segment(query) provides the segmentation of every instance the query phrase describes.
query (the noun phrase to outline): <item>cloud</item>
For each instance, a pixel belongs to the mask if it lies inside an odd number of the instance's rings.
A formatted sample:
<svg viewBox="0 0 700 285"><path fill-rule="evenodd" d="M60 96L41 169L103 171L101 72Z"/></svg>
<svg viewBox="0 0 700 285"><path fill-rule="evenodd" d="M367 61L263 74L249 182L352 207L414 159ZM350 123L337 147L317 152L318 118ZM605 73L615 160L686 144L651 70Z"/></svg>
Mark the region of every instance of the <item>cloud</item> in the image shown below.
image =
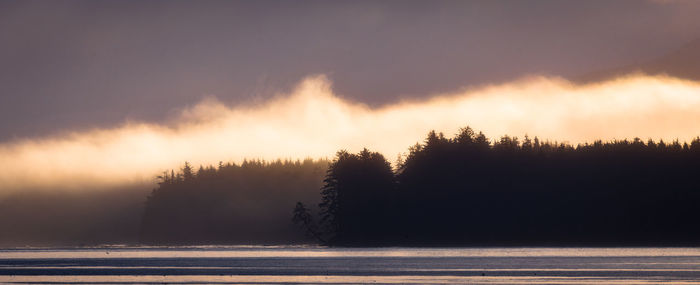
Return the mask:
<svg viewBox="0 0 700 285"><path fill-rule="evenodd" d="M670 4L683 2L687 2L688 1L678 0L649 0L649 2L657 4Z"/></svg>
<svg viewBox="0 0 700 285"><path fill-rule="evenodd" d="M545 139L576 143L601 139L607 140L638 137L670 140L674 139L689 140L700 133L700 83L663 76L648 76L639 74L594 84L577 85L559 78L531 77L505 84L485 86L444 94L436 94L427 100L401 102L377 108L344 100L334 94L329 81L323 75L306 78L289 94L281 94L269 101L246 105L228 106L212 98L184 110L176 121L167 125L128 122L121 127L71 133L62 136L16 141L0 145L0 194L27 189L103 189L127 183L152 180L159 172L178 167L186 160L196 164L216 164L220 161L241 161L245 158L276 159L331 158L338 149L357 151L364 147L379 151L391 159L424 138L429 130L434 129L452 135L460 128L468 125L494 139L504 134L520 136L527 134Z"/></svg>

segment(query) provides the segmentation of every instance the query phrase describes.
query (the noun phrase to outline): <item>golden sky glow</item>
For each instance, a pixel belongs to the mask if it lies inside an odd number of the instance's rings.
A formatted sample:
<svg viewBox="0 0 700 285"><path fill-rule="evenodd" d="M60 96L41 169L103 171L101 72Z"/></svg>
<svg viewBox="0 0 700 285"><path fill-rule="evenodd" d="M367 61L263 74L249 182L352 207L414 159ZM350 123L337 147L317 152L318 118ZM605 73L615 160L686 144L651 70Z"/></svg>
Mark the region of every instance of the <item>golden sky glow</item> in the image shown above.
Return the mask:
<svg viewBox="0 0 700 285"><path fill-rule="evenodd" d="M401 102L376 109L342 100L333 94L330 83L322 76L311 77L301 82L291 94L280 94L277 98L260 104L229 107L214 99L208 99L193 107L182 111L180 118L171 125L129 123L117 128L78 132L62 136L11 142L0 145L0 194L28 188L96 189L135 181L151 179L164 170L178 167L186 160L196 165L232 161L239 162L244 158L274 159L331 158L338 149L357 151L364 147L381 152L391 160L424 137L432 128L451 136L460 128L468 125L492 138L507 134L521 137L526 134L546 139L575 143L600 139L607 140L637 137L670 140L675 139L688 140L700 134L700 83L672 78L636 75L596 84L578 86L558 78L533 77L501 85L486 86L445 94L437 94L427 101Z"/></svg>

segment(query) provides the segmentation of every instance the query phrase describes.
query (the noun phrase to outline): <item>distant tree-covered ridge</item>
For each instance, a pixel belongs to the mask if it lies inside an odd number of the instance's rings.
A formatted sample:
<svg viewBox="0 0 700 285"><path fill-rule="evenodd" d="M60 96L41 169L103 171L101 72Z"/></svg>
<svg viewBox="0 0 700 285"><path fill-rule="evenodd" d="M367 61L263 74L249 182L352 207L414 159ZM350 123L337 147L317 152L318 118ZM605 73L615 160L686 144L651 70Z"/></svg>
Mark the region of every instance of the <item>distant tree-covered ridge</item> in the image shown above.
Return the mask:
<svg viewBox="0 0 700 285"><path fill-rule="evenodd" d="M276 243L303 242L295 226L289 222L289 202L296 200L310 200L320 187L329 162L325 160L307 160L301 161L245 161L241 164L221 163L217 166L200 167L196 170L187 162L179 172L172 171L163 173L158 186L147 198L141 224L140 237L141 242L151 244L193 244Z"/></svg>
<svg viewBox="0 0 700 285"><path fill-rule="evenodd" d="M565 244L588 245L700 245L700 229L698 205L700 201L700 138L689 143L643 141L639 139L573 145L544 142L526 137L522 139L506 136L492 142L482 133L476 134L471 128L463 128L453 139L431 131L424 142L410 148L410 152L394 173L381 154L365 150L357 154L340 151L330 165L321 191L320 217L314 220L303 203L298 203L294 210L294 220L322 242L333 245L549 245Z"/></svg>

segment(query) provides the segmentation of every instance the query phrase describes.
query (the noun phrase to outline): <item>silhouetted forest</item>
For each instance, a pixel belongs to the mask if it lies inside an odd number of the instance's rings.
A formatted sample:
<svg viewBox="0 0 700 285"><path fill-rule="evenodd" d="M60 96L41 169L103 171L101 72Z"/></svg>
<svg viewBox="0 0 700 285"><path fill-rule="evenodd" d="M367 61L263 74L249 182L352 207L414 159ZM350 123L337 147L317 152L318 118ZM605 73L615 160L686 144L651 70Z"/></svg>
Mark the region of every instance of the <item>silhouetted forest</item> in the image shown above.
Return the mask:
<svg viewBox="0 0 700 285"><path fill-rule="evenodd" d="M186 244L279 243L302 242L293 224L289 222L289 202L297 199L312 200L313 190L321 187L324 174L329 162L325 160L309 160L300 161L244 161L241 165L229 163L195 169L187 162L179 172L171 171L159 176L160 182L147 199L141 225L140 236L141 242L151 244Z"/></svg>
<svg viewBox="0 0 700 285"><path fill-rule="evenodd" d="M699 216L697 206L700 201L700 139L696 138L691 143L643 141L639 139L572 145L505 136L493 142L482 133L476 134L471 128L463 128L453 139L431 131L425 141L410 148L410 152L395 173L381 154L364 150L356 155L341 150L329 167L321 190L320 215L316 221L303 203L296 203L293 220L321 242L332 245L572 245L663 245L700 244Z"/></svg>
<svg viewBox="0 0 700 285"><path fill-rule="evenodd" d="M494 141L465 127L453 139L431 131L423 142L410 147L408 154L393 167L383 155L366 149L358 153L339 151L333 161L246 161L239 165L229 163L195 169L187 163L180 171L163 172L159 186L148 196L142 220L140 241L153 244L294 243L315 240L328 245L583 245L698 245L700 240L697 205L700 199L700 137L688 143L632 139L576 145L505 136ZM292 217L295 225L289 221L290 201L296 201ZM299 238L304 231L308 240Z"/></svg>

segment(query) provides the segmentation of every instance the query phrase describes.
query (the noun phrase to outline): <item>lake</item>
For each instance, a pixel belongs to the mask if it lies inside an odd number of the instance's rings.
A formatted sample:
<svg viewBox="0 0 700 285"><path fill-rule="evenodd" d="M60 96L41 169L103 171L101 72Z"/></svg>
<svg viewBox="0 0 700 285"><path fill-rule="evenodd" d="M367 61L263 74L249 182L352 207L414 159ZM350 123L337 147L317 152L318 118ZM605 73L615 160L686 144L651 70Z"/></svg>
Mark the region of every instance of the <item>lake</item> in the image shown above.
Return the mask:
<svg viewBox="0 0 700 285"><path fill-rule="evenodd" d="M700 248L332 248L307 246L269 246L136 247L111 246L90 248L25 248L0 250L0 283L23 284L73 284L77 283L102 284L145 284L154 283L197 284L201 283L220 284L378 283L451 284L458 283L481 284L655 284L662 283L685 284L700 284Z"/></svg>

